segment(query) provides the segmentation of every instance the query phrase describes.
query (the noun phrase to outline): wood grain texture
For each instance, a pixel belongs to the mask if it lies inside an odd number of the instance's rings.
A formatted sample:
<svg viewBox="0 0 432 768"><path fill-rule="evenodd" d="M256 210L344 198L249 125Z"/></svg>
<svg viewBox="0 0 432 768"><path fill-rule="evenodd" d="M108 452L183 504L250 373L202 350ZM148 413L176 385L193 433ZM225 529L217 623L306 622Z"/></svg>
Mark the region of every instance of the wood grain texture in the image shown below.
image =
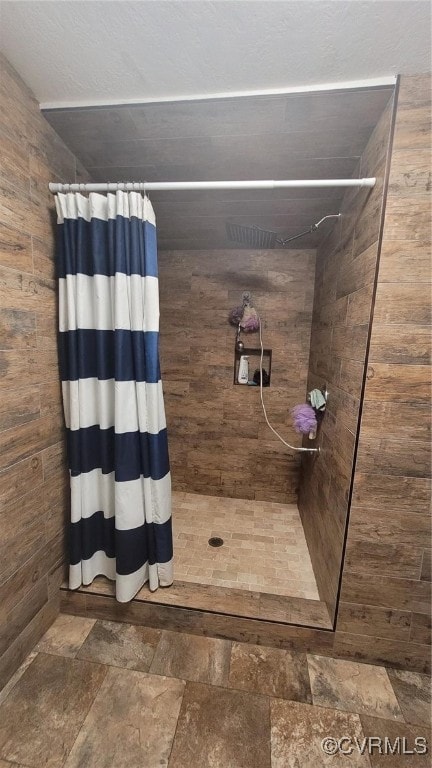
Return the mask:
<svg viewBox="0 0 432 768"><path fill-rule="evenodd" d="M314 253L306 250L221 251L162 251L159 256L160 300L160 348L174 489L217 496L291 502L297 499L299 459L286 451L266 426L260 404L258 388L233 385L234 344L237 330L227 322L230 308L242 303L242 291L249 290L262 319L264 346L273 349L271 386L263 392L270 422L278 425L287 440L295 444L300 442L291 425L290 408L305 397L314 272ZM244 344L259 350L258 334L244 335ZM250 379L259 364L258 354L250 357Z"/></svg>
<svg viewBox="0 0 432 768"><path fill-rule="evenodd" d="M375 657L412 668L426 651L430 640L431 579L430 568L430 358L430 261L430 186L427 180L426 162L430 148L430 120L426 120L426 111L430 114L430 77L414 76L401 79L390 173L389 189L378 277L377 300L374 316L358 456L342 586L342 601L357 605L355 616L347 607L342 607L342 634L335 642L340 651L365 659L371 652ZM384 631L380 621L374 626L371 616L359 625L359 616L368 616L371 605L389 611L412 611L410 637L402 641ZM367 644L356 637L360 629L371 637Z"/></svg>
<svg viewBox="0 0 432 768"><path fill-rule="evenodd" d="M381 509L385 511L403 511L413 513L430 513L431 489L431 482L429 478L407 477L388 475L363 473L357 470L355 478L356 479L353 497L354 503L368 509Z"/></svg>
<svg viewBox="0 0 432 768"><path fill-rule="evenodd" d="M331 630L332 623L324 603L316 600L272 594L239 588L230 588L183 581L179 579L174 581L170 589L150 592L146 584L138 593L134 601L140 602L227 614L238 617L261 619L289 625L296 624ZM94 580L91 586L79 588L82 594L115 596L114 584L101 577Z"/></svg>
<svg viewBox="0 0 432 768"><path fill-rule="evenodd" d="M370 535L358 541L350 531L345 558L345 568L356 573L380 574L416 580L420 579L422 559L422 550L405 544L401 545L387 542L375 541Z"/></svg>
<svg viewBox="0 0 432 768"><path fill-rule="evenodd" d="M431 357L431 346L430 327L421 325L395 323L391 325L381 325L373 329L370 346L369 357L372 369L374 360L378 360L382 363L387 363L399 365L430 365Z"/></svg>
<svg viewBox="0 0 432 768"><path fill-rule="evenodd" d="M400 439L392 423L399 418L407 454L426 442L415 428L415 413L422 414L429 395L429 375L423 302L414 324L405 307L402 318L396 315L401 283L423 285L428 274L429 198L424 182L423 162L409 164L408 173L420 172L419 182L402 183L408 151L429 149L425 118L430 89L429 77L402 77L393 154L394 181L388 204L378 284L395 285L395 294L385 287L391 313L382 305L380 321L374 321L364 410L368 466L355 474L354 496L360 516L353 515L343 573L340 624L333 632L150 603L122 606L109 596L69 593L63 596L65 610L72 612L230 639L387 664L404 669L427 671L430 667L430 552L422 535L428 506L429 483L420 472L407 476L398 445ZM47 177L86 180L85 171L41 118L34 98L2 59L1 99L4 104L1 133L18 146L15 159L7 147L9 177L0 181L0 264L21 275L4 275L3 293L8 311L36 314L36 348L42 362L31 356L33 337L28 316L22 332L7 317L4 357L6 387L16 393L5 413L3 445L7 448L1 485L7 511L31 490L32 479L62 513L61 423L47 411L46 384L50 384L49 405L56 402L54 356L44 353L55 348L46 314L56 320L52 296L52 204L44 187ZM244 456L237 456L240 435L251 442L263 436L252 420L257 401L243 399L240 413L232 392L221 396L218 388L228 369L223 350L212 358L214 344L226 319L226 301L245 288L269 293L268 284L243 285L238 279L239 266L228 258L221 266L215 251L211 260L197 263L193 290L187 263L181 254L165 275L166 290L171 292L170 313L178 318L171 328L166 364L165 389L175 406L178 447L174 460L181 483L194 476L199 490L215 482L219 493L247 493L250 486L239 477ZM334 328L347 325L364 328L359 286L352 295L344 292L358 270L345 271L342 295L336 297L341 251L352 261L374 247L380 186L372 196L347 197L343 225L328 237L326 269L318 263L315 321L323 332L314 341L315 370L310 372L313 384L334 381L339 424L354 435L356 405L364 360L330 355L327 348ZM1 617L10 646L0 660L0 684L5 682L56 615L64 552L62 532L48 540L46 532L63 526L57 512L49 525L47 515L26 527L24 563L13 536L6 556L19 565L0 585ZM274 330L274 348L283 343L285 331L296 317L298 335L290 369L283 373L272 408L277 419L286 416L286 398L305 397L297 385L310 319L296 304L282 315L278 296L278 319ZM347 474L342 467L349 443L345 440L326 463L316 464L316 527L331 498L336 500L335 531L341 530L341 506ZM308 274L299 270L296 282L291 280L282 261L268 269L264 253L246 254L260 278L265 272L274 293L285 294L291 282L302 283ZM222 464L215 469L208 458L202 461L202 433L214 441L222 412L225 425L235 424L235 434L214 442ZM346 176L346 161L311 161L313 173L301 175ZM388 416L393 426L377 471L373 465L373 450L378 458L382 441L373 424L373 412L383 427ZM383 132L364 157L363 167L382 166ZM178 330L189 316L203 333L197 344ZM200 417L185 435L189 396L194 396ZM265 464L257 462L257 497L269 488ZM275 494L284 493L279 474L284 467L280 460L271 479ZM198 380L191 377L188 365L199 358L206 370ZM356 215L348 216L349 208L364 211L364 228L355 225ZM31 618L32 596L36 604L48 594L48 602ZM225 285L215 285L211 278L223 270ZM176 169L169 164L160 171L174 179ZM182 290L190 291L188 302L176 300ZM35 439L29 426L44 422ZM207 388L208 370L219 384ZM293 287L293 302L299 302L299 285ZM208 311L196 310L200 301L208 302ZM339 354L344 351L341 333L337 334ZM182 246L193 247L199 242L192 238ZM334 460L337 471L333 477L328 470ZM334 570L335 558L331 553L327 561ZM28 188L24 152L28 152ZM10 333L23 346L17 350ZM342 109L337 120L349 119ZM290 126L294 112L284 116ZM328 435L336 423L329 420ZM391 529L392 511L397 524Z"/></svg>
<svg viewBox="0 0 432 768"><path fill-rule="evenodd" d="M428 510L423 514L392 510L387 511L381 510L378 518L376 511L353 506L350 518L350 530L352 537L361 540L404 545L411 545L422 550L425 541L429 535L431 519Z"/></svg>
<svg viewBox="0 0 432 768"><path fill-rule="evenodd" d="M361 661L368 662L373 659L374 663L383 664L399 669L430 673L430 645L389 638L382 638L376 635L370 636L362 635L340 631L336 633L333 651L334 655Z"/></svg>
<svg viewBox="0 0 432 768"><path fill-rule="evenodd" d="M273 621L262 622L255 619L231 616L198 609L194 610L133 600L130 604L120 604L111 596L61 589L61 609L64 613L185 632L258 645L349 659L360 659L370 662L383 662L392 667L426 672L430 671L430 647L424 644L386 638L371 637L367 634L328 631L297 626L289 626ZM403 610L393 612L393 620L402 628L404 623ZM384 613L375 612L375 618L379 615L382 626L387 626Z"/></svg>
<svg viewBox="0 0 432 768"><path fill-rule="evenodd" d="M76 164L75 158L40 113L38 104L5 59L0 56L0 141L2 160L0 179L0 391L1 398L0 421L1 468L0 473L0 527L2 531L0 550L0 617L2 641L0 647L0 685L5 682L54 618L58 609L58 581L64 559L64 516L68 509L68 494L63 493L68 476L64 459L53 467L52 453L63 439L63 420L61 414L56 345L56 288L54 278L54 201L47 188L48 180L70 181L75 178Z"/></svg>
<svg viewBox="0 0 432 768"><path fill-rule="evenodd" d="M393 577L377 574L371 579L370 571L356 572L345 570L341 595L342 602L349 602L364 605L374 605L391 609L415 611L427 614L431 612L431 586L430 582L398 577Z"/></svg>
<svg viewBox="0 0 432 768"><path fill-rule="evenodd" d="M382 244L381 250L380 271L379 275L380 279L380 286L387 282L394 283L416 283L431 282L430 240L418 241L413 239L404 241L392 240L386 238Z"/></svg>
<svg viewBox="0 0 432 768"><path fill-rule="evenodd" d="M363 435L370 438L401 439L409 438L415 441L430 443L431 415L429 407L422 403L413 403L407 402L403 403L381 402L375 400L366 402L363 409L361 426Z"/></svg>
<svg viewBox="0 0 432 768"><path fill-rule="evenodd" d="M372 361L368 364L365 397L366 401L373 400L382 402L384 397L386 402L413 402L427 404L430 400L430 365L418 364L392 363L390 364ZM374 327L372 332L378 334L378 328Z"/></svg>
<svg viewBox="0 0 432 768"><path fill-rule="evenodd" d="M321 597L328 605L330 613L334 614L341 562L360 405L361 392L372 303L373 288L378 257L378 239L382 205L384 201L384 178L390 135L392 101L386 108L368 143L359 164L366 174L379 179L371 195L363 190L347 190L342 205L342 218L317 251L315 290L309 364L308 390L325 386L330 393L324 418L320 426L317 441L322 450L317 462L307 457L303 459L299 498L299 507Z"/></svg>
<svg viewBox="0 0 432 768"><path fill-rule="evenodd" d="M411 324L418 325L428 325L431 319L430 314L430 284L412 283L401 283L400 285L393 283L378 284L374 313L374 320L378 325L399 324L407 326Z"/></svg>
<svg viewBox="0 0 432 768"><path fill-rule="evenodd" d="M354 633L384 637L388 637L392 639L409 640L411 628L411 612L384 608L373 606L358 605L351 603L346 603L342 602L339 608L337 623L337 627L339 631L348 631Z"/></svg>

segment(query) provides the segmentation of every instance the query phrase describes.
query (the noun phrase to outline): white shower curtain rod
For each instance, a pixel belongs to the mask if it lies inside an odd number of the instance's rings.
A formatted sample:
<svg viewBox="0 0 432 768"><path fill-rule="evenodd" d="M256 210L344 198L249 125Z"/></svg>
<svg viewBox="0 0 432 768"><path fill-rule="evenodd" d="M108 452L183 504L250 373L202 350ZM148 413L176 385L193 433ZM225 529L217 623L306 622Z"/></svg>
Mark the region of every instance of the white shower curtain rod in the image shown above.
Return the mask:
<svg viewBox="0 0 432 768"><path fill-rule="evenodd" d="M342 187L375 187L376 177L370 178L287 180L258 180L236 181L193 181L171 182L119 182L97 183L72 183L68 184L56 183L49 183L49 190L53 193L78 192L114 192L119 190L124 191L165 191L236 189L271 189L294 188L319 188Z"/></svg>

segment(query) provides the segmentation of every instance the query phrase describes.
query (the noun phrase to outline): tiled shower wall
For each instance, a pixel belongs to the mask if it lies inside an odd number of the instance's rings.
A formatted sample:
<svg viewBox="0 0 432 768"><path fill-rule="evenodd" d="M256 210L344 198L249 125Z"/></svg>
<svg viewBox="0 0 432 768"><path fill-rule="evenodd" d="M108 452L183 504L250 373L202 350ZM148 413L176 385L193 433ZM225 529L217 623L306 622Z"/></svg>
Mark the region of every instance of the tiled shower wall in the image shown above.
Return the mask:
<svg viewBox="0 0 432 768"><path fill-rule="evenodd" d="M159 255L161 314L161 361L174 489L210 495L269 501L294 502L297 498L299 458L285 449L272 434L265 423L260 404L259 387L233 386L234 346L236 331L228 322L229 310L242 302L242 291L249 290L263 321L263 345L273 350L271 386L263 391L270 420L288 441L300 443L291 425L290 408L305 398L314 280L315 252L306 250L290 250L250 251L246 249L227 251L162 251ZM259 341L257 333L242 336L246 345L258 348ZM258 366L259 357L250 359L251 372Z"/></svg>
<svg viewBox="0 0 432 768"><path fill-rule="evenodd" d="M330 235L318 249L309 369L308 389L326 387L329 393L327 407L317 438L322 452L317 459L303 457L299 499L299 507L321 595L332 613L335 605L340 572L362 386L375 276L379 247L379 235L384 194L384 181L388 158L393 102L391 98L359 162L358 175L366 177L376 176L377 182L373 189L348 189L341 205L341 218Z"/></svg>
<svg viewBox="0 0 432 768"><path fill-rule="evenodd" d="M54 277L53 242L54 201L47 188L49 180L74 180L77 170L75 159L41 115L36 100L5 59L0 57L0 151L2 163L0 178L0 445L0 687L52 621L58 609L58 589L63 570L65 526L68 510L67 479L56 345L56 293Z"/></svg>
<svg viewBox="0 0 432 768"><path fill-rule="evenodd" d="M403 665L412 666L430 658L431 626L431 497L430 391L431 295L431 231L430 226L431 192L430 176L431 162L431 78L427 75L401 78L383 236L355 478L338 623L341 649L364 658L397 659Z"/></svg>

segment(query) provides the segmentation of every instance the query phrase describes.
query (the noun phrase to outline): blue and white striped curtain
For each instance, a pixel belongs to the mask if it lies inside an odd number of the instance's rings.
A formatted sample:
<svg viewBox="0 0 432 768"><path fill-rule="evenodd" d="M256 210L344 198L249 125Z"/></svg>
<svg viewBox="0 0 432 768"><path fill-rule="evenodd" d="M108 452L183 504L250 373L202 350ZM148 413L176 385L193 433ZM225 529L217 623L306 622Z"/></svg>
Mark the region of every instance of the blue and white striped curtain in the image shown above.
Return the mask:
<svg viewBox="0 0 432 768"><path fill-rule="evenodd" d="M172 584L171 485L165 416L158 350L159 322L159 298L155 217L150 201L138 193L118 191L115 195L90 194L88 198L76 193L57 194L59 301L59 352L71 482L70 589L89 583L99 574L116 581L116 598L121 602L129 602L147 580L151 590Z"/></svg>

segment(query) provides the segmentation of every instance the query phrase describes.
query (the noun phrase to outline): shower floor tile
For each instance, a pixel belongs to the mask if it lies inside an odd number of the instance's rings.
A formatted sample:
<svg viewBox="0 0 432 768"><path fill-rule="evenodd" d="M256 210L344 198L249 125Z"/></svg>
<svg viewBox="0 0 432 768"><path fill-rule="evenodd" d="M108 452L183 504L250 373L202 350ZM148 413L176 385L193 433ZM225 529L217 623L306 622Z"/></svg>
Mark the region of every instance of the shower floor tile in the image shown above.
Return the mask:
<svg viewBox="0 0 432 768"><path fill-rule="evenodd" d="M174 567L176 580L200 584L234 588L263 593L319 600L319 596L311 561L297 505L216 497L180 492L173 492ZM210 537L221 537L225 543L220 547L211 547L208 542Z"/></svg>

